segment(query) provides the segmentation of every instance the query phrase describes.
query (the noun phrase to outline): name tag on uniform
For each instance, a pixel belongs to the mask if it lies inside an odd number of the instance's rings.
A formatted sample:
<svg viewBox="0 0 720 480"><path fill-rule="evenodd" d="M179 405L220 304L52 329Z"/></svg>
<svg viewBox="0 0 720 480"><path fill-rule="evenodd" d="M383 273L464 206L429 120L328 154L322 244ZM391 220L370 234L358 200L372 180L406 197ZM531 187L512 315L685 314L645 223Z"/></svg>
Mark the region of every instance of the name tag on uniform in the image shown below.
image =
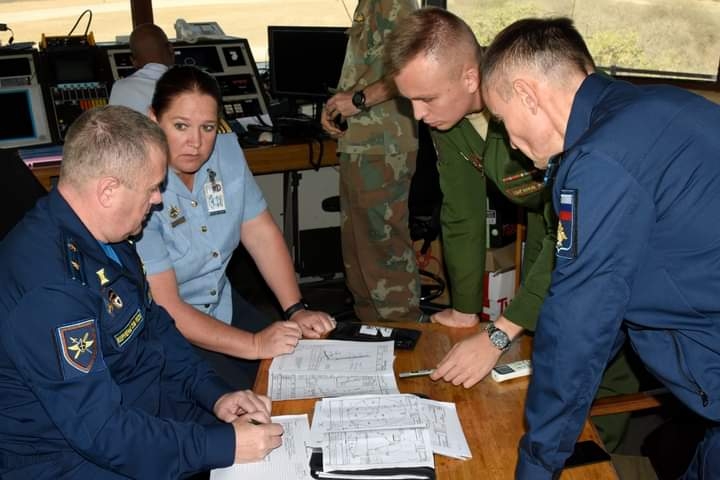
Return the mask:
<svg viewBox="0 0 720 480"><path fill-rule="evenodd" d="M207 206L208 212L211 215L222 214L226 211L223 187L221 180L219 179L214 171L208 169L209 177L209 181L205 183L203 188Z"/></svg>

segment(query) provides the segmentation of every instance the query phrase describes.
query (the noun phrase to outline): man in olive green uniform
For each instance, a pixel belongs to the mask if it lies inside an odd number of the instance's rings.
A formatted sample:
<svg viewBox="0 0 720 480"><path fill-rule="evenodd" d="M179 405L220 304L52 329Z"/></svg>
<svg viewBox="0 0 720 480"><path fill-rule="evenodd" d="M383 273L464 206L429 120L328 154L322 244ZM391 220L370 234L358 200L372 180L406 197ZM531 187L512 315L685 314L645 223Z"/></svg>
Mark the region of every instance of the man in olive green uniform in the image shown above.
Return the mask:
<svg viewBox="0 0 720 480"><path fill-rule="evenodd" d="M488 118L483 111L478 67L482 53L473 33L466 23L445 9L427 8L414 12L392 34L387 46L386 63L400 93L411 100L416 118L424 121L433 128L432 134L438 154L441 187L444 195L441 217L445 257L452 287L454 310L435 317L436 321L454 326L475 326L483 303L482 279L485 266L486 178L490 179L512 201L525 207L528 215L528 232L523 269L523 282L514 299L498 319L454 346L437 367L431 377L469 388L484 378L496 364L511 340L526 330L534 331L542 302L548 290L555 254L557 221L540 172L534 169L531 162L510 145L502 125ZM598 396L638 391L638 383L621 353L608 367ZM616 447L624 432L627 416L594 418L609 449Z"/></svg>
<svg viewBox="0 0 720 480"><path fill-rule="evenodd" d="M347 283L355 301L355 312L361 321L391 320L396 321L418 321L421 317L419 306L420 285L418 271L408 225L408 193L417 155L417 122L413 119L411 105L405 98L398 98L393 84L385 82L383 67L384 42L387 35L401 19L417 8L416 0L360 0L354 14L352 25L348 32L348 45L337 93L326 103L321 120L326 132L339 138L340 188L342 249ZM347 121L347 130L343 132L339 125L341 118Z"/></svg>

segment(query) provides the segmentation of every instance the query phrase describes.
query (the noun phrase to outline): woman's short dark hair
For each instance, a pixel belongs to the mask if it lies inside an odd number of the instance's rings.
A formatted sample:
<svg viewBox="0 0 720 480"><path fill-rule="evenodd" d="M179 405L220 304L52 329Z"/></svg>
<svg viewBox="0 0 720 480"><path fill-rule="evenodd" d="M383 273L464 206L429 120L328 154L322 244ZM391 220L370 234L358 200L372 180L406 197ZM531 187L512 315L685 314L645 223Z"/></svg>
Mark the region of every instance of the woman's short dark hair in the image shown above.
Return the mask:
<svg viewBox="0 0 720 480"><path fill-rule="evenodd" d="M196 92L210 96L215 99L218 110L218 115L220 115L220 108L222 101L221 91L217 82L212 76L198 68L193 66L182 65L172 67L157 81L151 105L153 112L158 118L162 116L169 107L173 100L183 93Z"/></svg>

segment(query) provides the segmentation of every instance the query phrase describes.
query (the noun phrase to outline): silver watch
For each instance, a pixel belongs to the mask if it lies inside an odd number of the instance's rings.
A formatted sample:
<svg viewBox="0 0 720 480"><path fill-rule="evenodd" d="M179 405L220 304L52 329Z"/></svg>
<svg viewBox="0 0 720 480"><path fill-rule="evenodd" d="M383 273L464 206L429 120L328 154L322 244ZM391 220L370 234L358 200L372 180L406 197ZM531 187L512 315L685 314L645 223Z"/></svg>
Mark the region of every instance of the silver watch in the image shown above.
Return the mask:
<svg viewBox="0 0 720 480"><path fill-rule="evenodd" d="M491 321L486 327L485 330L488 334L490 340L493 345L503 352L507 351L510 347L511 341L508 335L503 331L495 326Z"/></svg>

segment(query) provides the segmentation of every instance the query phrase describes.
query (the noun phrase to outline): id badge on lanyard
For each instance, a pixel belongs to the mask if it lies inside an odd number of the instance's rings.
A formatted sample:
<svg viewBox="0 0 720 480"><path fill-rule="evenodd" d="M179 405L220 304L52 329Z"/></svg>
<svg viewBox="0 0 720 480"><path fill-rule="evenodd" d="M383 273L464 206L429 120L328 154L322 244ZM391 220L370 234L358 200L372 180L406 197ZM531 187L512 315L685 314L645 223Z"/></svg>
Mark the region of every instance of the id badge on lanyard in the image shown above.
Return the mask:
<svg viewBox="0 0 720 480"><path fill-rule="evenodd" d="M226 211L224 194L222 182L217 176L216 172L208 168L209 181L204 184L203 189L209 215L223 214Z"/></svg>

